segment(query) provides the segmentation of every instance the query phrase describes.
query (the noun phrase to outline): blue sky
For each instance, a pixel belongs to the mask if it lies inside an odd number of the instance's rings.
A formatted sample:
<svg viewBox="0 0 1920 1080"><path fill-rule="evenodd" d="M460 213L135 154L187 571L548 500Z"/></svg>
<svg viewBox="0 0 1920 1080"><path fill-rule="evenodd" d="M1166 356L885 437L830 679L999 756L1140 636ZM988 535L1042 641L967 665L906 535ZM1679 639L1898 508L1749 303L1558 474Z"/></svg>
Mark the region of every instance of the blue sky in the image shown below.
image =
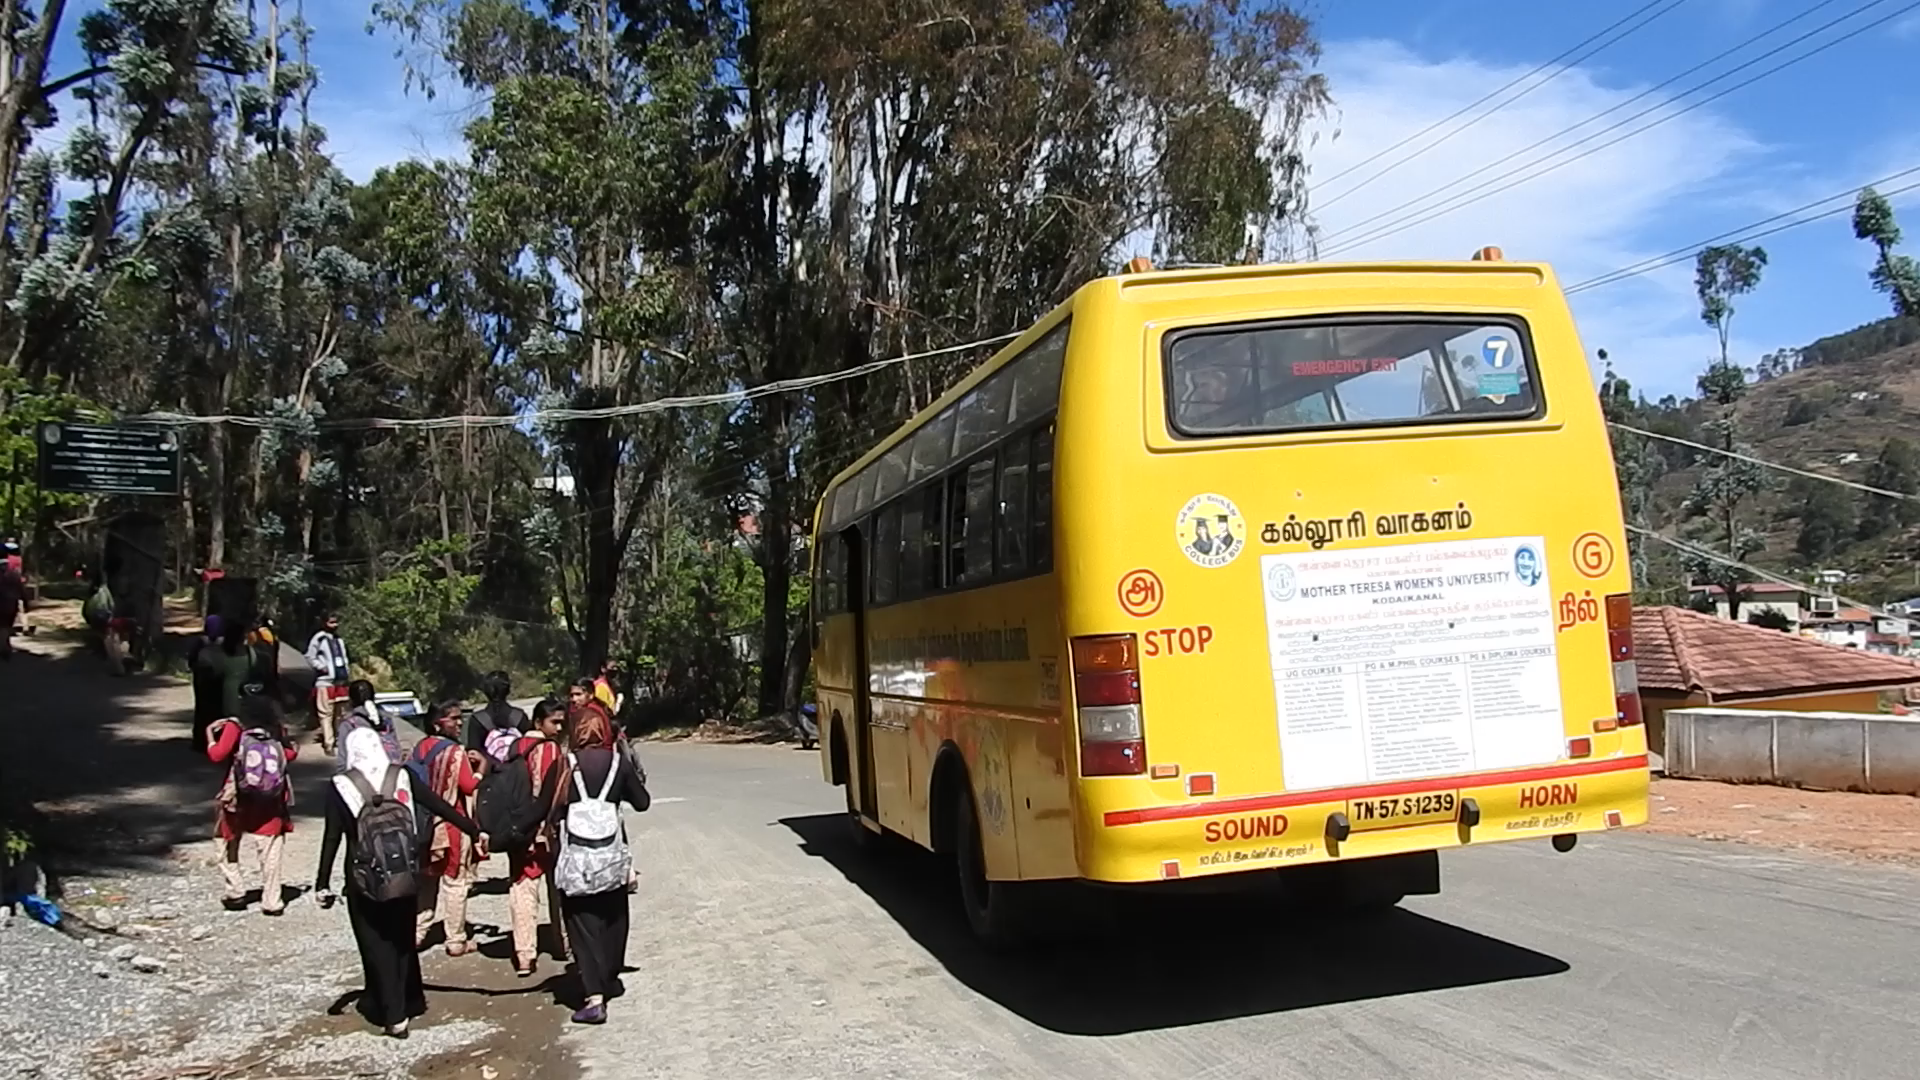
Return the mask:
<svg viewBox="0 0 1920 1080"><path fill-rule="evenodd" d="M1453 195L1480 183L1485 164L1579 122L1814 5L1818 0L1686 0L1624 39L1539 85L1468 129L1349 193L1350 187L1463 122L1458 121L1342 178L1336 174L1424 128L1644 6L1645 0L1546 3L1536 0L1307 0L1323 43L1335 109L1319 127L1309 157L1317 179L1315 216L1332 258L1464 257L1482 245L1498 244L1510 258L1546 259L1570 285L1920 163L1920 83L1911 76L1920 46L1920 7L1699 109L1501 193L1362 243L1357 224L1460 178ZM313 54L323 81L314 104L341 167L357 180L404 157L459 153L459 128L472 115L460 100L406 91L397 42L384 31L367 34L368 6L356 0L308 0L307 16L318 28ZM1842 215L1762 240L1772 259L1760 290L1740 303L1734 324L1735 350L1742 362L1880 317L1888 305L1865 281L1872 254ZM1651 395L1692 392L1694 377L1715 350L1710 332L1697 319L1689 263L1574 296L1585 345L1609 350L1616 367ZM1522 177L1553 150L1870 2L1827 0L1803 20L1638 103L1498 169ZM1914 0L1881 0L1845 22L1698 95L1741 81L1842 33L1908 7ZM1899 200L1916 255L1920 253L1920 191ZM1589 148L1677 109L1678 104L1587 144Z"/></svg>

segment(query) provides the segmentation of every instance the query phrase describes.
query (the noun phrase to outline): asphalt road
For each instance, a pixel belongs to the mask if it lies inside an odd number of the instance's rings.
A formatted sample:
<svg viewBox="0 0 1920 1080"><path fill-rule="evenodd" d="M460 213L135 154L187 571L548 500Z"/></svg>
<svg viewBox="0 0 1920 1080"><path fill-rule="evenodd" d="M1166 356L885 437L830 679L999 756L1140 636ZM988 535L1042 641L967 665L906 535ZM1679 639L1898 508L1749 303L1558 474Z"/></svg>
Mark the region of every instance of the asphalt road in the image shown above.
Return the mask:
<svg viewBox="0 0 1920 1080"><path fill-rule="evenodd" d="M1121 899L1110 926L1051 954L997 961L971 948L939 864L910 850L872 860L843 839L839 792L820 782L814 755L780 747L671 744L647 749L656 807L633 821L641 879L627 988L606 1028L573 1030L561 1038L592 1077L977 1077L1648 1078L1913 1078L1920 1064L1920 872L1635 834L1590 838L1563 856L1540 840L1447 856L1443 893L1371 919L1309 923L1257 899Z"/></svg>

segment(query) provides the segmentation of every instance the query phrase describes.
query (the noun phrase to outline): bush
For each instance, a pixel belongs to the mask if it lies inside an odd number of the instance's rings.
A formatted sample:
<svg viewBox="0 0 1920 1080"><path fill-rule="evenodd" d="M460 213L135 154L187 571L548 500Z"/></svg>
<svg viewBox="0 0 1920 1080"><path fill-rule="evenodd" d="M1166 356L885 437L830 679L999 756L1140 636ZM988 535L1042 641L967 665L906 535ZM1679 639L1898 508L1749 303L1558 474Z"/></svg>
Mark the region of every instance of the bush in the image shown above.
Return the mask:
<svg viewBox="0 0 1920 1080"><path fill-rule="evenodd" d="M1771 608L1763 608L1751 612L1746 620L1750 625L1785 632L1790 632L1793 627L1791 620L1781 611Z"/></svg>
<svg viewBox="0 0 1920 1080"><path fill-rule="evenodd" d="M1786 412L1784 422L1786 426L1801 426L1812 422L1820 417L1822 410L1821 405L1806 398L1796 397L1791 400Z"/></svg>

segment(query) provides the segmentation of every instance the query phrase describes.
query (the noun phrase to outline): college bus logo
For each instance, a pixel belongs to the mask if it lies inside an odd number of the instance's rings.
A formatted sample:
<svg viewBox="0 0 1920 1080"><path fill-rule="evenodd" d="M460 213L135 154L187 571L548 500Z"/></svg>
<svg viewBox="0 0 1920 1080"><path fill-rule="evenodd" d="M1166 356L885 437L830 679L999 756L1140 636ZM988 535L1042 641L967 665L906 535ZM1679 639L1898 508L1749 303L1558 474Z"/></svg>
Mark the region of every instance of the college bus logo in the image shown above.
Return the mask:
<svg viewBox="0 0 1920 1080"><path fill-rule="evenodd" d="M1233 561L1246 547L1247 529L1239 510L1231 500L1219 494L1205 493L1193 496L1182 508L1176 520L1176 539L1183 553L1197 565L1210 568L1221 567Z"/></svg>

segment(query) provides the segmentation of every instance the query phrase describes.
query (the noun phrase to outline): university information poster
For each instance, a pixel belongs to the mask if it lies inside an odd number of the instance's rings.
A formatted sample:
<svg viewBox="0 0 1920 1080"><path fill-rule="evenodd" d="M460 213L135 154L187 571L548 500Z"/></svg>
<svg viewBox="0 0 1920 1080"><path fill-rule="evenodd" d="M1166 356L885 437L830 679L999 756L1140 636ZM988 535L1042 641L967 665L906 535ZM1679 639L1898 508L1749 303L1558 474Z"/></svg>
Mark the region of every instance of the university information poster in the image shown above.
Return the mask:
<svg viewBox="0 0 1920 1080"><path fill-rule="evenodd" d="M1563 755L1564 739L1551 594L1540 537L1522 537L1399 545L1350 551L1267 555L1260 560L1269 644L1277 700L1284 781L1290 791L1551 763Z"/></svg>

